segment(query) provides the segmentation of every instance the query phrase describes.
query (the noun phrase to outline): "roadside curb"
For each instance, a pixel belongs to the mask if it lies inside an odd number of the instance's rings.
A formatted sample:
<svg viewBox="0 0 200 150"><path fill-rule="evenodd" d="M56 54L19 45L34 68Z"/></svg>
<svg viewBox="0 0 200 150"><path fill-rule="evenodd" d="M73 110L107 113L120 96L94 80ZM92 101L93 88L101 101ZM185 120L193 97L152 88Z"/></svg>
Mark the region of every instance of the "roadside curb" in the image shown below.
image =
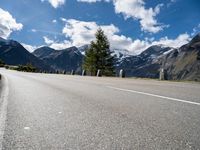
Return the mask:
<svg viewBox="0 0 200 150"><path fill-rule="evenodd" d="M1 95L0 93L0 150L2 150L2 148L3 144L2 146L3 139L5 128L7 113L7 104L8 104L7 100L9 91L7 83L7 78L6 78L0 74L0 78L1 76L0 80L1 84L0 91Z"/></svg>

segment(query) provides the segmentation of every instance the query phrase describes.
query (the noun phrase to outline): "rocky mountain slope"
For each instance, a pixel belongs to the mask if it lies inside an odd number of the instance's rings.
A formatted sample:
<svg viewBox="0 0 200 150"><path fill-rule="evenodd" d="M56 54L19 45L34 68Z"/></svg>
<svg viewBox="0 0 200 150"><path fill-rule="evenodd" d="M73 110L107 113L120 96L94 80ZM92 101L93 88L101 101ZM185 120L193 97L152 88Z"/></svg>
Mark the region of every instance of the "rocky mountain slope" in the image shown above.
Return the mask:
<svg viewBox="0 0 200 150"><path fill-rule="evenodd" d="M143 52L139 55L135 56L131 56L122 60L120 64L117 67L118 71L120 69L124 69L125 71L127 76L143 77L148 78L158 78L159 76L160 69L164 69L165 71L165 75L166 79L171 80L191 80L200 81L200 34L198 34L187 44L182 46L182 47L176 49L168 47L164 47L161 45L152 46Z"/></svg>
<svg viewBox="0 0 200 150"><path fill-rule="evenodd" d="M36 49L33 53L33 54L42 60L56 70L62 71L71 72L71 70L73 70L78 73L82 72L81 71L82 66L83 56L80 51L76 47L72 47L62 50L55 50L48 47L42 47L38 49Z"/></svg>
<svg viewBox="0 0 200 150"><path fill-rule="evenodd" d="M41 47L37 49L33 52L34 55L39 58L42 59L46 57L51 54L51 53L55 51L55 50L49 47L45 46L43 47Z"/></svg>
<svg viewBox="0 0 200 150"><path fill-rule="evenodd" d="M0 38L0 59L4 61L6 64L11 65L25 65L30 64L37 68L39 69L37 70L46 70L48 71L53 70L50 66L44 63L43 61L36 57L32 54L27 51L21 44L16 41L12 40L6 40L2 38Z"/></svg>
<svg viewBox="0 0 200 150"><path fill-rule="evenodd" d="M172 80L193 80L200 81L200 34L199 34L195 36L188 44L184 45L178 49L175 50L166 55L160 61L162 65L162 69L163 67L166 71L167 79Z"/></svg>
<svg viewBox="0 0 200 150"><path fill-rule="evenodd" d="M118 73L120 69L124 69L126 73L126 76L133 77L158 78L159 76L160 69L164 69L165 71L166 78L170 80L193 80L200 81L200 34L198 34L187 44L177 49L161 45L155 45L148 48L139 55L132 55L129 51L125 50L114 50L114 54L116 54L118 59L116 66L116 72ZM20 44L18 42L11 40L7 40L0 38L0 59L1 59L8 64L15 65L22 64L22 65L30 63L35 66L41 69L46 70L51 70L49 69L71 72L73 69L75 72L80 74L82 69L82 64L85 52L89 46L88 44L78 48L76 47L72 47L62 50L55 50L51 48L47 47L42 47L36 50L31 54Z"/></svg>
<svg viewBox="0 0 200 150"><path fill-rule="evenodd" d="M139 55L127 57L122 60L117 66L117 70L124 69L126 73L126 76L144 77L149 78L158 78L159 74L160 65L161 64L157 63L159 59L165 55L165 53L169 52L173 50L173 48L162 46L164 45L156 45L148 48L140 54Z"/></svg>

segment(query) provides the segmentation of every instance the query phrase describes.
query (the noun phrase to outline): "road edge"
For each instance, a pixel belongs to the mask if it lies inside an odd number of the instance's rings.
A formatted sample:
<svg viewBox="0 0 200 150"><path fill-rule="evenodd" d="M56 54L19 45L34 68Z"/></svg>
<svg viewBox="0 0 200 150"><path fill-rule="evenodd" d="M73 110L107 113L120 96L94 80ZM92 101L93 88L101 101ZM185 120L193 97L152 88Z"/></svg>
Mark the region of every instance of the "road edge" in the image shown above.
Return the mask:
<svg viewBox="0 0 200 150"><path fill-rule="evenodd" d="M5 127L6 120L7 114L7 105L8 101L7 103L8 95L9 91L7 78L1 75L1 80L0 80L2 88L1 86L0 104L0 150L2 150L2 146L4 145L2 145Z"/></svg>

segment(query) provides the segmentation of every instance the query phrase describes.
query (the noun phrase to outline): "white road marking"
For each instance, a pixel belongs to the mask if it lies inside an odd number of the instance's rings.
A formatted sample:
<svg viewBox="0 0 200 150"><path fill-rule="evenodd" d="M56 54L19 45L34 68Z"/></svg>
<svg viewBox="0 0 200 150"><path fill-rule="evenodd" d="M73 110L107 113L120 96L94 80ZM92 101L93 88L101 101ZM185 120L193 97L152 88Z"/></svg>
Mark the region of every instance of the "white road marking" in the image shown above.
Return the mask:
<svg viewBox="0 0 200 150"><path fill-rule="evenodd" d="M8 104L7 100L9 91L7 78L6 78L1 79L5 81L4 82L2 88L0 100L1 104L0 102L0 150L2 149L2 145L4 133L5 127L5 122L7 114L7 102Z"/></svg>
<svg viewBox="0 0 200 150"><path fill-rule="evenodd" d="M24 130L30 130L30 127L24 127Z"/></svg>
<svg viewBox="0 0 200 150"><path fill-rule="evenodd" d="M60 114L63 112L58 112Z"/></svg>
<svg viewBox="0 0 200 150"><path fill-rule="evenodd" d="M196 102L194 102L186 100L174 98L169 97L165 96L158 95L149 93L143 92L132 90L119 88L110 86L106 86L109 88L122 91L134 93L145 95L149 96L156 97L169 100L172 101L181 102L189 104L197 105L200 106L200 103Z"/></svg>

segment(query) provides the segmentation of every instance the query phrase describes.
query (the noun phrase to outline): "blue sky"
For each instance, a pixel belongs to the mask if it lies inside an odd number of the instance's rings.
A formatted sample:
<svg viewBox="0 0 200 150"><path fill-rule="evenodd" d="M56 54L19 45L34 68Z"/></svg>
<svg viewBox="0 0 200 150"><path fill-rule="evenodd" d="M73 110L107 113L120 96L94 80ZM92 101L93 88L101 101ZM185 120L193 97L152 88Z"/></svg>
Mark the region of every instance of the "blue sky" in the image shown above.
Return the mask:
<svg viewBox="0 0 200 150"><path fill-rule="evenodd" d="M47 45L57 49L66 48L70 46L79 46L90 43L91 40L94 40L94 34L97 28L100 27L106 32L111 44L111 48L116 49L126 49L133 52L138 53L140 52L149 46L156 44L163 44L174 47L180 46L190 40L194 35L200 31L200 0L0 0L0 36L9 39L14 39L22 43L25 47L31 51L35 48L43 45Z"/></svg>

